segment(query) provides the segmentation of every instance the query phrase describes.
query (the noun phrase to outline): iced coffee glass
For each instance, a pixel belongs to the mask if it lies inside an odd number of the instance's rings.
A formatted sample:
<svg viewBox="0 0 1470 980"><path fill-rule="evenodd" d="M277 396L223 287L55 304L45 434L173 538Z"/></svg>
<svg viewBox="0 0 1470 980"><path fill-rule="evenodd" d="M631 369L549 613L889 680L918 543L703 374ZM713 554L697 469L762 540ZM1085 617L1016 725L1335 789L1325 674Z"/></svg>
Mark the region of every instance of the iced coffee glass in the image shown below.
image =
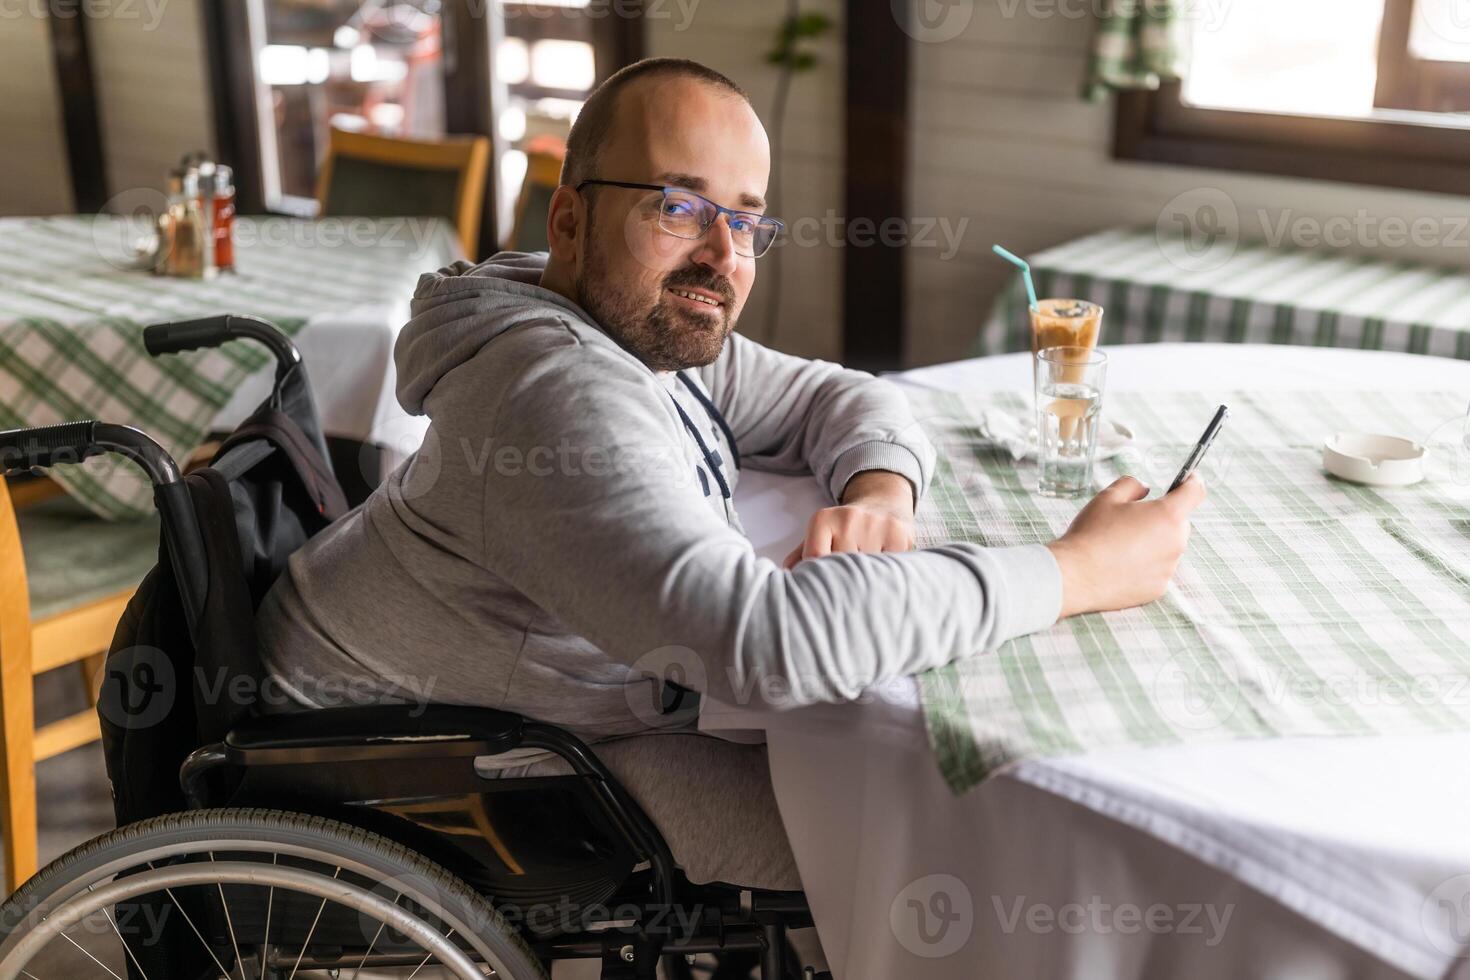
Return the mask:
<svg viewBox="0 0 1470 980"><path fill-rule="evenodd" d="M1037 309L1031 310L1033 367L1037 353L1043 350L1055 347L1071 347L1096 348L1104 312L1102 307L1087 301L1072 299L1045 299L1037 302Z"/></svg>

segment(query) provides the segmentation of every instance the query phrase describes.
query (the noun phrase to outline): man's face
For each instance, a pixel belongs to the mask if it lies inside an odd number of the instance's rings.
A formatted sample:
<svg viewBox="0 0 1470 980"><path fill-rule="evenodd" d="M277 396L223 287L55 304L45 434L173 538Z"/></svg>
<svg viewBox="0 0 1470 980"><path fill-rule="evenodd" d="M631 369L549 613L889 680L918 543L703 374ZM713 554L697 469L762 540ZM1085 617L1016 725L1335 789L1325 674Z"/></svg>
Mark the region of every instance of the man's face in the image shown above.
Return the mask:
<svg viewBox="0 0 1470 980"><path fill-rule="evenodd" d="M590 207L576 279L577 300L611 336L655 371L676 370L709 364L718 356L743 307L755 279L755 258L736 254L726 216L720 216L701 239L689 241L659 229L660 192L591 185L582 191ZM602 179L684 187L728 208L762 212L769 170L769 144L758 117L747 103L733 93L696 79L664 76L635 81L619 95L616 120L592 176Z"/></svg>

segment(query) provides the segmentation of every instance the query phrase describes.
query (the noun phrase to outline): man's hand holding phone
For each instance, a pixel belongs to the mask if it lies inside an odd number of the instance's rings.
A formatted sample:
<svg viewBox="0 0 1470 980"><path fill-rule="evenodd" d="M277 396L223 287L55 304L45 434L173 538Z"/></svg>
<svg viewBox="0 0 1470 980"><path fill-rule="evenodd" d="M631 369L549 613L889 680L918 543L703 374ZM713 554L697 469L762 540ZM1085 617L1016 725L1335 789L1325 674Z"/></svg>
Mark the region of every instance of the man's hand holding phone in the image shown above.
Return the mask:
<svg viewBox="0 0 1470 980"><path fill-rule="evenodd" d="M1063 574L1062 618L1081 613L1128 608L1149 602L1163 595L1186 548L1190 532L1189 515L1206 499L1203 481L1194 474L1228 418L1228 407L1219 407L1165 495L1153 501L1146 500L1148 488L1132 477L1122 478L1103 491L1084 508L1061 538L1049 545Z"/></svg>
<svg viewBox="0 0 1470 980"><path fill-rule="evenodd" d="M1063 536L1049 546L1062 572L1063 595L1061 618L1082 613L1123 609L1149 602L1163 595L1186 548L1190 532L1189 515L1205 500L1205 487L1199 476L1191 476L1177 490L1153 500L1146 500L1149 489L1133 477L1123 477L1108 487L1084 507Z"/></svg>

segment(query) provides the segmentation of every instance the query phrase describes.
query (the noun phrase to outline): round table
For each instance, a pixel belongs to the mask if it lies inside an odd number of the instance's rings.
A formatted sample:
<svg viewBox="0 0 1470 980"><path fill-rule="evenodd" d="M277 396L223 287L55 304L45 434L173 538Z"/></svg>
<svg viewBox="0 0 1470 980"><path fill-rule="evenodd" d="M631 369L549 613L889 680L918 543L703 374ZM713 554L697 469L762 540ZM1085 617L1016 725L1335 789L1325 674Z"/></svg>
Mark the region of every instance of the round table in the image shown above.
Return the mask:
<svg viewBox="0 0 1470 980"><path fill-rule="evenodd" d="M700 725L709 730L764 730L776 793L829 962L839 980L999 976L1386 977L1470 975L1469 949L1448 948L1430 919L1470 867L1470 835L1463 830L1470 804L1470 734L1372 739L1278 739L1120 750L1018 763L958 798L949 791L930 752L915 684L906 678L860 704L815 706L776 714L707 703ZM1107 391L1181 389L1440 389L1470 392L1470 362L1382 352L1266 346L1165 344L1111 347ZM757 551L778 561L800 538L809 515L824 503L813 480L745 472L735 499ZM897 382L961 391L1028 388L1029 354L1015 354L926 368L891 376Z"/></svg>

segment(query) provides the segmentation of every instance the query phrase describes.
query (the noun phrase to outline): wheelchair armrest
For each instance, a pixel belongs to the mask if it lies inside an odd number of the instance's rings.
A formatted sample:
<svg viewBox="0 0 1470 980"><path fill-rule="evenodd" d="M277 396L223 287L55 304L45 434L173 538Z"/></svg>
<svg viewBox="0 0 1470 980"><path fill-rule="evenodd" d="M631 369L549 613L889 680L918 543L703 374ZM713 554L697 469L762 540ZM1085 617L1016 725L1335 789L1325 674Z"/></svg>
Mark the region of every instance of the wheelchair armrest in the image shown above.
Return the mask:
<svg viewBox="0 0 1470 980"><path fill-rule="evenodd" d="M224 761L246 765L291 764L397 758L495 755L520 746L524 720L518 715L486 708L447 705L387 704L328 708L253 717L237 725L223 740Z"/></svg>

